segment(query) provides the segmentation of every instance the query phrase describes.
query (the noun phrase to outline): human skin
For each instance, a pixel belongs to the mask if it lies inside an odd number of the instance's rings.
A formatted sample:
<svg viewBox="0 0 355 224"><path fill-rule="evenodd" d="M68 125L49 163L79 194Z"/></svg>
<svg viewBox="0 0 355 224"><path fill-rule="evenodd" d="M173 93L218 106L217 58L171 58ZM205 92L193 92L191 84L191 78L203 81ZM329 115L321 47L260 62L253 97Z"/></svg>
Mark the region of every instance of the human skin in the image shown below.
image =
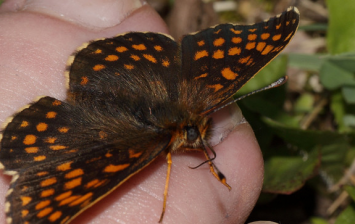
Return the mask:
<svg viewBox="0 0 355 224"><path fill-rule="evenodd" d="M0 122L2 123L20 108L29 103L38 96L50 96L62 100L66 98L65 78L63 74L66 67L66 61L73 51L83 43L96 38L111 37L121 33L132 31L147 31L167 33L167 28L159 16L147 5L140 1L126 0L112 0L100 1L89 0L63 1L46 0L38 1L10 0L4 2L0 9ZM163 223L243 223L251 211L260 193L263 177L263 162L260 150L252 130L248 124L241 121L240 111L235 106L226 108L214 115L215 124L222 127L232 124L233 130L229 135L224 135L224 140L214 147L218 157L213 161L227 178L228 184L232 187L231 192L213 177L207 165L191 170L188 166L195 166L206 160L201 153L172 154L173 163L166 209ZM116 190L74 219L71 223L157 223L161 213L167 166L165 157L161 156L146 168L128 180ZM5 223L5 214L4 210L5 196L11 178L0 173L0 223Z"/></svg>

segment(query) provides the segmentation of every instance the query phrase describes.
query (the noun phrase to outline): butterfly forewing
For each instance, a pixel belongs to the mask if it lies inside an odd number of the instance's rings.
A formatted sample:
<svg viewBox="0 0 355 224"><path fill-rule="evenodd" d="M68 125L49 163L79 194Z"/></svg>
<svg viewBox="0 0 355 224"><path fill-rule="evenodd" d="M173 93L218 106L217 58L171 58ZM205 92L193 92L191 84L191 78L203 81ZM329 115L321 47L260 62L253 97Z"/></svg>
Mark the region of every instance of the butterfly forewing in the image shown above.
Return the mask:
<svg viewBox="0 0 355 224"><path fill-rule="evenodd" d="M179 83L180 65L179 46L175 41L166 35L154 33L129 33L112 38L109 38L92 42L83 46L81 50L72 56L68 70L69 82L69 93L68 100L74 100L79 104L85 104L88 99L90 104L99 103L101 107L104 104L121 101L126 104L126 96L132 101L146 99L151 95L155 96L155 101L168 101L167 97L177 98L177 84Z"/></svg>
<svg viewBox="0 0 355 224"><path fill-rule="evenodd" d="M203 100L209 104L205 110L210 110L219 105L234 94L263 67L273 59L276 55L280 53L289 42L297 30L299 19L298 11L292 7L289 10L264 22L253 24L255 25L244 25L222 24L199 32L194 34L185 36L182 41L182 74L187 84L187 89L193 89L196 93L189 93L193 98L190 102L199 102Z"/></svg>

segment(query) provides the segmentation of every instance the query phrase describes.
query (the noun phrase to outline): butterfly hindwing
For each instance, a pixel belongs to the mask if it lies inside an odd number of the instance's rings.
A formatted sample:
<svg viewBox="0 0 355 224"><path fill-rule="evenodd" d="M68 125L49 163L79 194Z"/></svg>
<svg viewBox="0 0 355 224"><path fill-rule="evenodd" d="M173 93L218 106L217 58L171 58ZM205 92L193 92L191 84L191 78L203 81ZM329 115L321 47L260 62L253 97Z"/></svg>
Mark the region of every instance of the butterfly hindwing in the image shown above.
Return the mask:
<svg viewBox="0 0 355 224"><path fill-rule="evenodd" d="M9 123L3 132L3 136L1 144L0 159L2 165L7 173L14 176L6 199L7 215L13 223L62 223L63 219L67 221L115 188L152 161L166 148L171 138L170 134L145 128L137 133L131 133L132 127L116 127L123 125L109 121L106 123L100 119L99 115L95 116L95 112L91 110L89 115L82 108L65 103L50 97L43 97L16 115ZM89 120L92 115L95 119Z"/></svg>
<svg viewBox="0 0 355 224"><path fill-rule="evenodd" d="M297 9L292 7L283 13L266 21L250 25L243 25L223 24L186 36L182 40L182 75L188 84L186 88L194 90L194 92L188 94L195 97L192 102L199 102L203 100L209 103L205 112L210 110L224 102L234 94L262 68L281 52L291 39L297 29L299 21L299 14Z"/></svg>

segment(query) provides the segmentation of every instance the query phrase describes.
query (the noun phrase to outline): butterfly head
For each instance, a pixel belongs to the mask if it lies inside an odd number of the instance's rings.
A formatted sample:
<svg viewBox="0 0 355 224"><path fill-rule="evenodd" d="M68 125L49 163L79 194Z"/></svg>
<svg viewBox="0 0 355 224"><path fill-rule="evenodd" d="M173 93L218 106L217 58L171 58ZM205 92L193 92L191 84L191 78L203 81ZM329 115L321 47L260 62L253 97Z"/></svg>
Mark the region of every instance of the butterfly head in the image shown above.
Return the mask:
<svg viewBox="0 0 355 224"><path fill-rule="evenodd" d="M211 118L207 117L193 116L194 117L184 121L178 124L172 134L173 137L170 151L183 151L188 150L201 149L205 147L207 141L210 137L211 129Z"/></svg>

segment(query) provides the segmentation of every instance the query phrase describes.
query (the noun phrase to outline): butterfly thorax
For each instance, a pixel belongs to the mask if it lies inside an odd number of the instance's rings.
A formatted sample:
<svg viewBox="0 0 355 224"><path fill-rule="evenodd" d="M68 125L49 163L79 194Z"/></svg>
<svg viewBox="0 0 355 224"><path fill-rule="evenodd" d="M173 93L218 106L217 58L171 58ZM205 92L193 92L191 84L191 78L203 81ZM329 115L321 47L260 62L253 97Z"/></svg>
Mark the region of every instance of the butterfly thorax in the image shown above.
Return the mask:
<svg viewBox="0 0 355 224"><path fill-rule="evenodd" d="M212 121L210 117L199 115L185 109L187 108L177 103L168 102L149 106L140 108L139 116L136 117L141 123L145 123L145 128L149 127L163 133L168 132L171 136L171 140L169 144L168 151L175 152L193 149L199 149L205 146L206 142L210 137Z"/></svg>

